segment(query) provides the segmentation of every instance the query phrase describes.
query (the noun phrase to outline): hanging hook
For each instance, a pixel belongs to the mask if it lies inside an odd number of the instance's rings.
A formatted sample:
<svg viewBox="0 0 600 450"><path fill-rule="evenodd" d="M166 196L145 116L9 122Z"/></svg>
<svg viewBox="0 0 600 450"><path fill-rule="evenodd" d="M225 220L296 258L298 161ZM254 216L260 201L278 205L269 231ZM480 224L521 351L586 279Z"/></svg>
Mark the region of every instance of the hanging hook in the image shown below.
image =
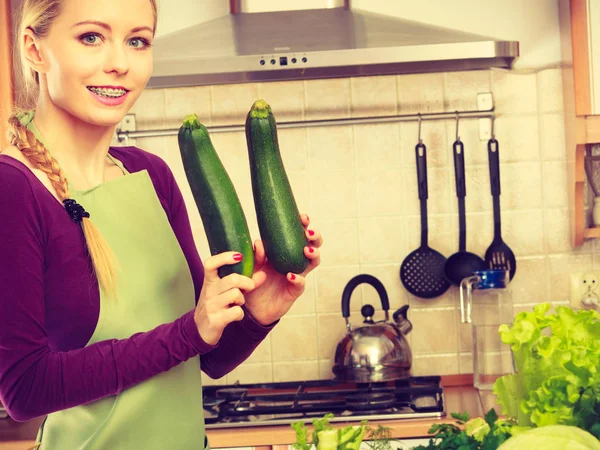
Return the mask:
<svg viewBox="0 0 600 450"><path fill-rule="evenodd" d="M421 144L422 144L421 133L421 124L422 120L421 113L418 113L418 121L419 119L418 128L418 143Z"/></svg>
<svg viewBox="0 0 600 450"><path fill-rule="evenodd" d="M459 113L460 112L456 111L456 142L460 142L459 129Z"/></svg>
<svg viewBox="0 0 600 450"><path fill-rule="evenodd" d="M495 117L496 116L492 115L491 120L491 139L495 139L494 129L495 121Z"/></svg>

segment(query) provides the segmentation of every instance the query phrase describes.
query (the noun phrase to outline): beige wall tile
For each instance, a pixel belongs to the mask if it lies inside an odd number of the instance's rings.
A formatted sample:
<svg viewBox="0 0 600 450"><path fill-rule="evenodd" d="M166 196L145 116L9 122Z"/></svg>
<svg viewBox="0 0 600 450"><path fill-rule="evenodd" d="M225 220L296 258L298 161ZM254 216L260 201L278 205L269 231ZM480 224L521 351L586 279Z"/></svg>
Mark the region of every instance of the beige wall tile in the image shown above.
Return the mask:
<svg viewBox="0 0 600 450"><path fill-rule="evenodd" d="M477 94L482 93L491 92L490 71L464 71L462 72L449 72L445 74L446 86L446 110L451 111L478 110L477 99Z"/></svg>
<svg viewBox="0 0 600 450"><path fill-rule="evenodd" d="M537 113L537 105L538 101L537 90L537 81L535 73L513 73L503 70L501 71L492 71L492 87L494 95L495 108L498 113L504 114L508 113L513 114L532 114Z"/></svg>
<svg viewBox="0 0 600 450"><path fill-rule="evenodd" d="M539 125L537 116L500 116L495 121L495 136L498 141L500 161L501 165L506 163L515 162L540 161Z"/></svg>
<svg viewBox="0 0 600 450"><path fill-rule="evenodd" d="M362 264L367 264L397 262L402 258L406 251L405 238L404 218L400 216L387 216L389 217L367 218L359 218L359 243L360 259Z"/></svg>
<svg viewBox="0 0 600 450"><path fill-rule="evenodd" d="M433 309L413 309L411 312L411 322L413 323L412 338L412 350L414 355L425 355L434 354L453 353L457 352L458 347L457 328L457 316L455 308Z"/></svg>
<svg viewBox="0 0 600 450"><path fill-rule="evenodd" d="M562 112L564 109L562 80L562 73L560 68L553 68L540 71L537 74L537 80L539 100L539 109L540 113Z"/></svg>
<svg viewBox="0 0 600 450"><path fill-rule="evenodd" d="M212 118L212 125L244 125L247 115L253 104L259 97L259 87L255 84L232 84L230 85L221 85L211 86L212 110L211 116ZM275 119L279 120L276 114Z"/></svg>
<svg viewBox="0 0 600 450"><path fill-rule="evenodd" d="M464 146L465 164L467 167L473 165L488 165L487 141L481 141L479 137L479 124L478 120L471 120L461 119L459 122L459 137ZM448 164L453 166L453 145L456 140L456 120L446 120L445 123L447 135L446 141L449 160Z"/></svg>
<svg viewBox="0 0 600 450"><path fill-rule="evenodd" d="M449 215L428 216L428 246L447 257L458 250L458 220L457 216ZM406 218L406 233L407 251L410 252L420 247L421 239L421 221L420 216L410 216Z"/></svg>
<svg viewBox="0 0 600 450"><path fill-rule="evenodd" d="M333 361L337 345L346 334L346 328L344 320L340 313L338 314L321 314L317 316L318 326L319 347L318 351L319 359L329 359ZM351 314L350 320L352 327L360 326L362 317L358 314Z"/></svg>
<svg viewBox="0 0 600 450"><path fill-rule="evenodd" d="M291 316L298 315L313 315L316 311L315 301L316 279L317 273L323 269L319 267L305 278L305 291L294 303L290 310L288 311L287 315Z"/></svg>
<svg viewBox="0 0 600 450"><path fill-rule="evenodd" d="M537 208L541 208L543 204L542 199L542 189L541 166L539 162L529 162L527 163L516 163L512 164L508 163L504 164L500 171L501 183L501 205L506 210L513 210Z"/></svg>
<svg viewBox="0 0 600 450"><path fill-rule="evenodd" d="M568 207L568 192L570 188L568 184L568 175L566 162L562 161L548 161L542 163L544 208L563 208Z"/></svg>
<svg viewBox="0 0 600 450"><path fill-rule="evenodd" d="M447 291L438 297L431 299L424 299L408 294L409 303L412 312L416 309L444 308L453 307L458 307L458 290L454 287L451 286Z"/></svg>
<svg viewBox="0 0 600 450"><path fill-rule="evenodd" d="M379 124L357 125L353 126L353 134L356 163L356 167L367 169L384 168L390 169L402 167L402 151L412 151L414 159L414 146L412 150L400 147L400 124L394 123L392 124Z"/></svg>
<svg viewBox="0 0 600 450"><path fill-rule="evenodd" d="M351 107L351 116L356 117L394 115L397 113L397 85L395 76L375 76L371 77L359 77L351 78L351 90L352 94Z"/></svg>
<svg viewBox="0 0 600 450"><path fill-rule="evenodd" d="M170 156L170 150L169 146L173 140L168 137L154 137L152 138L141 138L135 139L135 143L134 145L156 155L160 157L167 162Z"/></svg>
<svg viewBox="0 0 600 450"><path fill-rule="evenodd" d="M567 154L570 150L566 148L565 133L564 116L559 113L551 113L547 114L541 114L539 119L540 143L540 150L543 161L555 160L565 161Z"/></svg>
<svg viewBox="0 0 600 450"><path fill-rule="evenodd" d="M271 344L273 360L278 362L285 361L293 361L317 359L317 335L316 320L314 315L306 316L284 316L271 333Z"/></svg>
<svg viewBox="0 0 600 450"><path fill-rule="evenodd" d="M349 169L354 167L354 154L352 142L352 128L348 126L335 126L333 127L318 127L308 129L308 147L309 163L312 168L319 169Z"/></svg>
<svg viewBox="0 0 600 450"><path fill-rule="evenodd" d="M130 109L129 113L136 115L136 130L142 130L163 129L166 124L165 95L165 91L161 89L145 89L142 93L134 106Z"/></svg>
<svg viewBox="0 0 600 450"><path fill-rule="evenodd" d="M357 171L358 217L364 217L398 215L404 211L404 186L403 173L402 169L394 169L388 170L379 168L370 170L364 169Z"/></svg>
<svg viewBox="0 0 600 450"><path fill-rule="evenodd" d="M339 170L315 169L310 172L311 182L311 216L316 216L319 220L328 219L334 219L357 218L357 210L356 183L355 178L356 174L354 170Z"/></svg>
<svg viewBox="0 0 600 450"><path fill-rule="evenodd" d="M440 166L447 167L451 165L452 157L451 144L454 140L448 143L448 136L446 127L444 121L423 121L421 127L421 138L427 150L427 160L428 168L431 168ZM403 163L404 167L416 170L416 155L415 148L418 142L418 122L402 122L400 125L400 145L402 152Z"/></svg>
<svg viewBox="0 0 600 450"><path fill-rule="evenodd" d="M271 335L268 335L258 346L254 351L248 358L244 363L248 365L252 364L261 363L272 363L271 339Z"/></svg>
<svg viewBox="0 0 600 450"><path fill-rule="evenodd" d="M493 200L491 194L489 171L488 165L466 166L466 191L465 206L467 213L484 212L488 212L492 210ZM458 206L456 201L455 211L458 211ZM514 188L508 187L512 190Z"/></svg>
<svg viewBox="0 0 600 450"><path fill-rule="evenodd" d="M457 374L459 370L458 363L458 354L449 354L447 355L437 355L417 356L413 358L412 376L431 376L442 375Z"/></svg>
<svg viewBox="0 0 600 450"><path fill-rule="evenodd" d="M305 81L305 116L307 120L331 119L349 117L350 113L350 79L322 79L320 80L311 80Z"/></svg>
<svg viewBox="0 0 600 450"><path fill-rule="evenodd" d="M278 129L278 138L281 156L286 170L306 170L308 167L308 130L304 129L298 128L296 129Z"/></svg>
<svg viewBox="0 0 600 450"><path fill-rule="evenodd" d="M459 374L473 374L474 371L473 366L473 357L472 353L459 353Z"/></svg>
<svg viewBox="0 0 600 450"><path fill-rule="evenodd" d="M273 368L274 378L280 382L301 381L314 380L319 379L319 363L316 359L315 361L290 362L280 363L274 363Z"/></svg>
<svg viewBox="0 0 600 450"><path fill-rule="evenodd" d="M576 272L588 271L592 269L592 255L572 255L567 254L563 255L552 255L548 256L549 266L549 276L550 280L548 300L554 302L568 300L570 285L570 274Z"/></svg>
<svg viewBox="0 0 600 450"><path fill-rule="evenodd" d="M211 88L208 86L198 86L200 87L170 88L164 90L166 119L165 126L171 128L179 128L186 116L195 113L198 117L200 122L207 127L211 125Z"/></svg>
<svg viewBox="0 0 600 450"><path fill-rule="evenodd" d="M322 379L334 379L334 375L332 371L333 366L334 364L333 357L332 355L331 359L323 359L319 360L319 378Z"/></svg>
<svg viewBox="0 0 600 450"><path fill-rule="evenodd" d="M357 265L359 262L358 233L358 219L354 218L352 219L325 219L320 222L320 231L323 236L324 244L321 248L321 267Z"/></svg>
<svg viewBox="0 0 600 450"><path fill-rule="evenodd" d="M467 250L476 254L483 258L487 249L493 241L493 234L494 226L492 212L474 213L467 215ZM509 228L504 224L507 214L503 209L501 218L503 231L502 233L503 239L512 249L512 238L507 233Z"/></svg>
<svg viewBox="0 0 600 450"><path fill-rule="evenodd" d="M227 384L234 384L238 382L242 384L248 384L269 382L274 381L273 376L273 363L266 363L250 364L245 362L228 374L226 376Z"/></svg>
<svg viewBox="0 0 600 450"><path fill-rule="evenodd" d="M458 337L458 351L462 353L469 352L473 352L473 325L469 323L462 323L461 319L460 308L456 312L457 316L456 321L457 321Z"/></svg>
<svg viewBox="0 0 600 450"><path fill-rule="evenodd" d="M319 271L316 275L316 310L318 314L329 313L337 313L341 318L341 302L343 291L348 282L356 275L362 273L359 266L341 266L339 267L319 267ZM351 297L350 306L351 312L359 312L362 304L362 291L358 290L354 290Z"/></svg>
<svg viewBox="0 0 600 450"><path fill-rule="evenodd" d="M452 211L452 203L456 203L456 198L454 180L454 170L448 167L434 167L428 166L427 171L428 197L427 202L428 216L432 216L438 214L446 214ZM420 203L418 191L418 184L416 168L411 169L404 169L404 197L405 214L417 215L420 214Z"/></svg>
<svg viewBox="0 0 600 450"><path fill-rule="evenodd" d="M503 239L510 247L518 258L521 256L532 256L544 254L543 210L530 209L521 211L505 211L502 215Z"/></svg>
<svg viewBox="0 0 600 450"><path fill-rule="evenodd" d="M428 74L416 74L402 75L397 77L398 87L397 86L398 98L398 114L410 114L443 111L445 106L444 87L444 73L430 73Z"/></svg>
<svg viewBox="0 0 600 450"><path fill-rule="evenodd" d="M526 258L519 258L517 262L517 269L514 277L511 281L510 286L513 304L534 303L541 303L547 301L548 297L548 277L547 260L545 256L540 257Z"/></svg>
<svg viewBox="0 0 600 450"><path fill-rule="evenodd" d="M277 122L299 121L304 119L304 83L302 80L294 81L268 82L259 84L258 89L259 97L263 99L270 105Z"/></svg>
<svg viewBox="0 0 600 450"><path fill-rule="evenodd" d="M570 233L571 220L570 211L566 208L557 208L553 209L548 209L544 210L544 233L546 250L547 254L567 253L580 254L593 252L593 244L592 240L587 240L581 247L573 248L571 242L571 231Z"/></svg>

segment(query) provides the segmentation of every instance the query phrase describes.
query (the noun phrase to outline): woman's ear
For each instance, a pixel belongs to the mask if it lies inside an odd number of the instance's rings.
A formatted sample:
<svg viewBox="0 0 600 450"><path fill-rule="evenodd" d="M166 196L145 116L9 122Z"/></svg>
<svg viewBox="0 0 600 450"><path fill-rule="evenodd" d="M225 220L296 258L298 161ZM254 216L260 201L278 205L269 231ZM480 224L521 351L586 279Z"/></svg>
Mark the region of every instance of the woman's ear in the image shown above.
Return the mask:
<svg viewBox="0 0 600 450"><path fill-rule="evenodd" d="M31 69L38 73L42 73L46 71L46 63L42 55L40 48L40 42L34 32L28 27L24 32L22 39L23 39L23 56L28 63Z"/></svg>

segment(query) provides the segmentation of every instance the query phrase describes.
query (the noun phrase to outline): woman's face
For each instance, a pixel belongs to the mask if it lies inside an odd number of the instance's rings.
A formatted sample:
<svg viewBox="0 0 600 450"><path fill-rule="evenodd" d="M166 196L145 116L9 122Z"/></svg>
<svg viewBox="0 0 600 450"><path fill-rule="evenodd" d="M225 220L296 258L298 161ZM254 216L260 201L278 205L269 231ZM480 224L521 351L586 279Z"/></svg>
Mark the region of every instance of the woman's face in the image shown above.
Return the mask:
<svg viewBox="0 0 600 450"><path fill-rule="evenodd" d="M39 49L44 65L42 76L46 78L49 98L55 105L81 120L95 125L108 126L116 125L133 105L149 80L152 70L152 51L150 47L153 37L153 11L149 0L64 0L60 14L50 28L48 36L40 41Z"/></svg>

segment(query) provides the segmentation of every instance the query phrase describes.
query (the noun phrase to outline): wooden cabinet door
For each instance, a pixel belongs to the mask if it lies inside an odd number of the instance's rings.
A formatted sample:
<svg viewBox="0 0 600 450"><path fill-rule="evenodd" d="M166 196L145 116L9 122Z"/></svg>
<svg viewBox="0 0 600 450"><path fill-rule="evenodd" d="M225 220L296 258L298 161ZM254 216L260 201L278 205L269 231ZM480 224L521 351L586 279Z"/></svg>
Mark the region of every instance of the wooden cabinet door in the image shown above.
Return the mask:
<svg viewBox="0 0 600 450"><path fill-rule="evenodd" d="M576 111L576 116L600 115L600 0L570 0L572 49Z"/></svg>

